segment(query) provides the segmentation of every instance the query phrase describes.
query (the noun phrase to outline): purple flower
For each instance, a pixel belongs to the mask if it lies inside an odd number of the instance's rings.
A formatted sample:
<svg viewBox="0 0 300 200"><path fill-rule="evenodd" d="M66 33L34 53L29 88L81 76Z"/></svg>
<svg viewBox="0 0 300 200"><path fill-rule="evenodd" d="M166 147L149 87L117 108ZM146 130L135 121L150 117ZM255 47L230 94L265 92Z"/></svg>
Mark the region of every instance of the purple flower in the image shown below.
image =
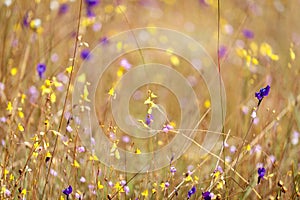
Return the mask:
<svg viewBox="0 0 300 200"><path fill-rule="evenodd" d="M214 170L214 172L215 174L218 170L220 173L223 173L223 170L221 166L216 166L218 167Z"/></svg>
<svg viewBox="0 0 300 200"><path fill-rule="evenodd" d="M188 192L188 199L196 192L196 188L194 185Z"/></svg>
<svg viewBox="0 0 300 200"><path fill-rule="evenodd" d="M145 122L148 126L150 125L153 120L153 118L152 114L147 114L147 116Z"/></svg>
<svg viewBox="0 0 300 200"><path fill-rule="evenodd" d="M175 167L173 166L170 167L170 172L174 175L175 172L177 171Z"/></svg>
<svg viewBox="0 0 300 200"><path fill-rule="evenodd" d="M99 4L100 2L100 0L85 0L86 6L87 4L86 10L87 16L90 17L95 17L95 15L93 11L92 12L92 7L93 7Z"/></svg>
<svg viewBox="0 0 300 200"><path fill-rule="evenodd" d="M242 32L244 36L245 37L249 39L253 39L254 38L254 34L251 30L247 29L244 29Z"/></svg>
<svg viewBox="0 0 300 200"><path fill-rule="evenodd" d="M263 167L260 168L259 167L257 173L258 171L258 183L256 184L259 184L261 179L263 178L266 172L265 168Z"/></svg>
<svg viewBox="0 0 300 200"><path fill-rule="evenodd" d="M226 47L222 45L222 47L221 45L218 51L219 57L222 58L226 55L227 51L227 48Z"/></svg>
<svg viewBox="0 0 300 200"><path fill-rule="evenodd" d="M203 199L206 200L211 200L214 195L214 194L208 191L204 192L202 194Z"/></svg>
<svg viewBox="0 0 300 200"><path fill-rule="evenodd" d="M86 60L90 58L90 51L87 49L85 49L81 51L81 58L84 60Z"/></svg>
<svg viewBox="0 0 300 200"><path fill-rule="evenodd" d="M86 10L86 15L91 18L95 17L95 13L93 11L91 7L87 7Z"/></svg>
<svg viewBox="0 0 300 200"><path fill-rule="evenodd" d="M58 12L60 15L65 14L68 10L69 8L67 3L62 3L64 4L61 4L59 8L59 12Z"/></svg>
<svg viewBox="0 0 300 200"><path fill-rule="evenodd" d="M105 37L100 38L100 43L105 44L109 43L108 42L108 38L104 36Z"/></svg>
<svg viewBox="0 0 300 200"><path fill-rule="evenodd" d="M86 5L89 7L93 7L99 4L100 2L100 0L85 0Z"/></svg>
<svg viewBox="0 0 300 200"><path fill-rule="evenodd" d="M42 78L44 73L46 70L46 65L43 63L39 63L36 68L37 71L40 78Z"/></svg>
<svg viewBox="0 0 300 200"><path fill-rule="evenodd" d="M169 131L174 129L173 126L172 126L168 124L167 125L166 124L162 130L166 133L170 132Z"/></svg>
<svg viewBox="0 0 300 200"><path fill-rule="evenodd" d="M80 154L81 153L85 152L85 148L82 146L81 146L77 148L77 150Z"/></svg>
<svg viewBox="0 0 300 200"><path fill-rule="evenodd" d="M165 187L169 187L170 185L170 183L169 182L165 182Z"/></svg>
<svg viewBox="0 0 300 200"><path fill-rule="evenodd" d="M263 98L268 95L270 90L270 86L268 84L265 88L261 88L260 91L255 93L255 97L259 100L258 106L259 105Z"/></svg>
<svg viewBox="0 0 300 200"><path fill-rule="evenodd" d="M72 192L72 187L70 184L67 188L62 191L65 195L69 196Z"/></svg>
<svg viewBox="0 0 300 200"><path fill-rule="evenodd" d="M31 19L31 12L26 12L26 14L24 15L22 20L24 28L25 27L29 27L29 26Z"/></svg>
<svg viewBox="0 0 300 200"><path fill-rule="evenodd" d="M126 184L123 188L126 194L129 194L130 190L130 189Z"/></svg>

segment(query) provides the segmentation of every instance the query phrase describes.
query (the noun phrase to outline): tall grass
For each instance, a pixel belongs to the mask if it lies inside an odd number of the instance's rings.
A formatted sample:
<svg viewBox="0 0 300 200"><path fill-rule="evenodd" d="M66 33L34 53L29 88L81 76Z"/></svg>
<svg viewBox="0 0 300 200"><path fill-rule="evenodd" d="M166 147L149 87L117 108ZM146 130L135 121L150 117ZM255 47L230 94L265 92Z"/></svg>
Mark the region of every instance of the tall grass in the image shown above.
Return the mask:
<svg viewBox="0 0 300 200"><path fill-rule="evenodd" d="M299 1L197 1L187 0L183 2L174 0L148 1L102 1L94 6L92 1L20 0L4 0L0 3L1 9L0 56L0 199L206 199L300 199L299 144L300 117L299 104L300 98L299 63L300 28L298 21ZM166 155L160 155L169 161L169 165L153 172L137 173L121 172L100 162L101 157L82 142L81 136L84 132L78 125L81 119L73 114L72 95L74 91L74 79L82 63L89 58L83 52L90 52L101 43L109 42L109 38L124 31L141 27L161 27L180 31L200 42L217 65L219 75L225 86L226 94L219 93L226 101L226 111L225 121L220 123L223 127L221 132L208 132L211 114L211 99L205 82L188 61L180 57L172 57L171 51L155 50L139 50L125 54L113 61L101 80L95 98L99 103L95 105L99 126L111 141L121 148L137 154L161 148L180 135L192 143L178 160ZM180 114L179 103L174 94L161 85L151 84L140 87L129 102L130 113L141 121L140 125L150 129L154 118L147 122L147 111L153 108L167 116L166 125L155 137L148 139L132 138L118 127L112 115L110 103L114 97L112 87L127 72L125 66L119 67L124 59L134 67L140 64L155 62L166 64L181 73L183 77L189 80L198 98L198 104L203 116L196 126L187 131L180 128ZM215 149L206 149L203 143L206 134L216 134L220 136ZM254 94L267 85L271 86L270 93L259 103ZM111 159L117 159L118 152L111 148ZM187 136L184 132L193 130L196 134L194 138ZM37 71L38 63L46 66L46 71ZM144 101L149 98L152 104L145 105ZM263 168L267 171L263 174L257 170ZM152 105L162 105L164 109ZM199 155L200 150L207 153ZM132 166L136 163L125 163ZM152 98L151 92L157 96Z"/></svg>

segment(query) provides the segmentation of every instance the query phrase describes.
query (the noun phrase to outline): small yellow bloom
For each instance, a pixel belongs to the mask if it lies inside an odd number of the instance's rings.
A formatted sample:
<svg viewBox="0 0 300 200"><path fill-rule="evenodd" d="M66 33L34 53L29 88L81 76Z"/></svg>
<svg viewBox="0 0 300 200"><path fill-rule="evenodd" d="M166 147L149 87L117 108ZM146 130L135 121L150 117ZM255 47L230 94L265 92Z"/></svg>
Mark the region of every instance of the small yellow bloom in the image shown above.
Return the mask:
<svg viewBox="0 0 300 200"><path fill-rule="evenodd" d="M111 96L114 96L115 94L115 89L113 87L109 90L108 94Z"/></svg>
<svg viewBox="0 0 300 200"><path fill-rule="evenodd" d="M148 190L147 189L142 192L142 196L147 197L148 197Z"/></svg>
<svg viewBox="0 0 300 200"><path fill-rule="evenodd" d="M171 61L172 65L177 66L179 66L180 62L179 58L177 56L173 55L170 57L170 63Z"/></svg>
<svg viewBox="0 0 300 200"><path fill-rule="evenodd" d="M251 147L249 143L246 147L246 151L250 151L251 149Z"/></svg>
<svg viewBox="0 0 300 200"><path fill-rule="evenodd" d="M256 58L252 58L252 62L254 65L258 65L259 63L257 59Z"/></svg>
<svg viewBox="0 0 300 200"><path fill-rule="evenodd" d="M70 74L73 68L73 66L70 66L66 68L66 72Z"/></svg>
<svg viewBox="0 0 300 200"><path fill-rule="evenodd" d="M12 68L10 72L12 76L15 76L17 74L18 70L17 68Z"/></svg>
<svg viewBox="0 0 300 200"><path fill-rule="evenodd" d="M161 190L162 191L164 191L166 187L165 184L166 183L162 183L160 184Z"/></svg>
<svg viewBox="0 0 300 200"><path fill-rule="evenodd" d="M114 187L116 190L116 191L120 192L124 192L123 186L118 182L117 182Z"/></svg>
<svg viewBox="0 0 300 200"><path fill-rule="evenodd" d="M55 93L53 93L50 95L50 99L51 103L55 103L56 101L56 97Z"/></svg>
<svg viewBox="0 0 300 200"><path fill-rule="evenodd" d="M11 101L9 101L7 105L7 106L6 110L10 112L12 112L13 109Z"/></svg>
<svg viewBox="0 0 300 200"><path fill-rule="evenodd" d="M273 60L275 61L279 60L279 56L275 54L271 54L269 57Z"/></svg>
<svg viewBox="0 0 300 200"><path fill-rule="evenodd" d="M98 157L95 155L93 155L89 157L89 160L92 161L99 161Z"/></svg>
<svg viewBox="0 0 300 200"><path fill-rule="evenodd" d="M14 179L14 175L12 174L10 174L10 181L13 181Z"/></svg>
<svg viewBox="0 0 300 200"><path fill-rule="evenodd" d="M25 196L27 192L26 188L25 190L24 188L21 192L21 195L22 193L24 197Z"/></svg>
<svg viewBox="0 0 300 200"><path fill-rule="evenodd" d="M141 150L138 148L136 148L135 153L137 154L141 154Z"/></svg>
<svg viewBox="0 0 300 200"><path fill-rule="evenodd" d="M186 182L193 181L193 179L189 174L185 179Z"/></svg>
<svg viewBox="0 0 300 200"><path fill-rule="evenodd" d="M120 77L124 74L125 69L122 67L120 67L117 72L117 76Z"/></svg>
<svg viewBox="0 0 300 200"><path fill-rule="evenodd" d="M46 157L47 157L51 158L52 156L50 152L48 152L46 153Z"/></svg>
<svg viewBox="0 0 300 200"><path fill-rule="evenodd" d="M97 184L98 188L99 189L103 189L104 187L99 180Z"/></svg>
<svg viewBox="0 0 300 200"><path fill-rule="evenodd" d="M75 168L80 168L80 165L79 164L75 159L73 165Z"/></svg>
<svg viewBox="0 0 300 200"><path fill-rule="evenodd" d="M123 44L120 40L117 44L117 50L120 51L121 51L123 47Z"/></svg>
<svg viewBox="0 0 300 200"><path fill-rule="evenodd" d="M291 47L290 49L290 56L292 60L295 60L295 53Z"/></svg>
<svg viewBox="0 0 300 200"><path fill-rule="evenodd" d="M9 174L9 170L5 169L4 171L4 175L5 175Z"/></svg>
<svg viewBox="0 0 300 200"><path fill-rule="evenodd" d="M204 107L207 109L210 108L211 104L210 100L206 100L204 103Z"/></svg>
<svg viewBox="0 0 300 200"><path fill-rule="evenodd" d="M23 93L21 96L21 103L24 104L26 97L25 93L24 95Z"/></svg>
<svg viewBox="0 0 300 200"><path fill-rule="evenodd" d="M19 131L24 132L24 128L21 123L18 123L18 127Z"/></svg>

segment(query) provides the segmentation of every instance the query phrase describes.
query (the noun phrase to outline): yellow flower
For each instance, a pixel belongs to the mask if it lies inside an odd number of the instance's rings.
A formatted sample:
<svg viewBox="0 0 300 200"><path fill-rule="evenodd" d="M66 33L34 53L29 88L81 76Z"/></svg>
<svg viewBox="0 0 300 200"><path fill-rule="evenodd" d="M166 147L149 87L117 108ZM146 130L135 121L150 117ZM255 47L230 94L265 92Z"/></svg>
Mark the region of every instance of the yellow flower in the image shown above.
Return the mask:
<svg viewBox="0 0 300 200"><path fill-rule="evenodd" d="M15 76L16 75L18 70L16 69L18 68L12 68L10 72L12 76Z"/></svg>
<svg viewBox="0 0 300 200"><path fill-rule="evenodd" d="M124 192L123 187L119 182L117 182L114 187L116 190L116 191L120 192Z"/></svg>
<svg viewBox="0 0 300 200"><path fill-rule="evenodd" d="M104 187L99 180L97 184L98 188L99 189L103 189Z"/></svg>
<svg viewBox="0 0 300 200"><path fill-rule="evenodd" d="M10 100L7 105L7 106L6 110L10 112L13 110L12 104Z"/></svg>
<svg viewBox="0 0 300 200"><path fill-rule="evenodd" d="M113 87L109 90L108 94L111 96L114 96L115 95L115 91Z"/></svg>
<svg viewBox="0 0 300 200"><path fill-rule="evenodd" d="M21 195L22 193L24 197L25 196L27 192L26 188L25 190L24 188L21 192Z"/></svg>
<svg viewBox="0 0 300 200"><path fill-rule="evenodd" d="M148 190L147 189L142 192L142 196L147 197L148 195Z"/></svg>
<svg viewBox="0 0 300 200"><path fill-rule="evenodd" d="M186 182L193 181L193 179L189 174L185 179Z"/></svg>
<svg viewBox="0 0 300 200"><path fill-rule="evenodd" d="M295 60L295 54L292 48L290 48L290 56L292 60Z"/></svg>
<svg viewBox="0 0 300 200"><path fill-rule="evenodd" d="M21 123L18 123L18 127L19 131L24 132L24 128Z"/></svg>
<svg viewBox="0 0 300 200"><path fill-rule="evenodd" d="M170 63L171 61L172 65L177 66L179 66L180 62L180 61L177 56L173 55L170 57Z"/></svg>
<svg viewBox="0 0 300 200"><path fill-rule="evenodd" d="M141 154L141 150L138 148L136 148L135 153L137 154Z"/></svg>
<svg viewBox="0 0 300 200"><path fill-rule="evenodd" d="M56 97L55 93L53 93L50 95L50 99L51 103L55 103L56 101Z"/></svg>
<svg viewBox="0 0 300 200"><path fill-rule="evenodd" d="M70 74L73 68L72 64L71 66L70 66L66 68L66 72Z"/></svg>
<svg viewBox="0 0 300 200"><path fill-rule="evenodd" d="M75 159L73 165L75 168L80 168L80 165L79 164Z"/></svg>
<svg viewBox="0 0 300 200"><path fill-rule="evenodd" d="M89 160L92 161L99 161L98 157L95 155L93 155L89 157Z"/></svg>
<svg viewBox="0 0 300 200"><path fill-rule="evenodd" d="M204 107L207 109L210 108L211 104L210 100L206 100L204 103Z"/></svg>

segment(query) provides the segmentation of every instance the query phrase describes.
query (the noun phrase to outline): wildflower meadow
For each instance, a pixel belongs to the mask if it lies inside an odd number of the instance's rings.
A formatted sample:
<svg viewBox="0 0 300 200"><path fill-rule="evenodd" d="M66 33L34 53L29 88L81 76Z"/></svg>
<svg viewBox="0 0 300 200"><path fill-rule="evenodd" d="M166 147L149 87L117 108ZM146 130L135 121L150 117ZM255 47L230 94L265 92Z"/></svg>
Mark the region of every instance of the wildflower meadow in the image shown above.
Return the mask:
<svg viewBox="0 0 300 200"><path fill-rule="evenodd" d="M300 77L300 45L300 0L105 0L0 0L0 7L0 166L0 199L54 200L125 199L135 200L186 199L223 200L240 199L300 199Z"/></svg>

